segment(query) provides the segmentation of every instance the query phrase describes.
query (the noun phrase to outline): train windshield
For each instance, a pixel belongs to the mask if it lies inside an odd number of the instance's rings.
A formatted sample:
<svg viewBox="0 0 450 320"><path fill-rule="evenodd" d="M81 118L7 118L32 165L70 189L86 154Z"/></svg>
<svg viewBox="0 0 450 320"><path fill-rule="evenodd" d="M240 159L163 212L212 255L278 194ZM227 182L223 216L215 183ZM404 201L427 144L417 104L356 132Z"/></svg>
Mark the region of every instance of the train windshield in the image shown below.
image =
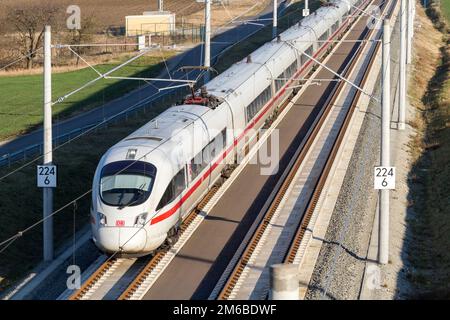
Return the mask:
<svg viewBox="0 0 450 320"><path fill-rule="evenodd" d="M108 164L101 170L100 193L102 201L107 205L116 206L120 209L126 207L139 205L145 202L149 197L151 193L156 173L156 167L148 163L137 161L119 161Z"/></svg>

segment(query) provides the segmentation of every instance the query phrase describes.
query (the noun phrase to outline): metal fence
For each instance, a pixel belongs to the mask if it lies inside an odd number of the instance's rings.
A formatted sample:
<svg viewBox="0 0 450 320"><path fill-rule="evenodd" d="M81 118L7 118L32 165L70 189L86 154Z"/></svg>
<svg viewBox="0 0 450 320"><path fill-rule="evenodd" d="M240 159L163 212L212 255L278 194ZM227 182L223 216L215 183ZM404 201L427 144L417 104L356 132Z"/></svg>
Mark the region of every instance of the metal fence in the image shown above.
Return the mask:
<svg viewBox="0 0 450 320"><path fill-rule="evenodd" d="M202 41L204 36L204 25L197 25L190 23L177 24L174 30L168 31L156 31L161 29L160 26L162 24L153 23L151 24L142 24L141 29L139 30L127 30L127 37L147 36L151 36L152 42L159 43L164 46L166 45L188 43L198 43Z"/></svg>

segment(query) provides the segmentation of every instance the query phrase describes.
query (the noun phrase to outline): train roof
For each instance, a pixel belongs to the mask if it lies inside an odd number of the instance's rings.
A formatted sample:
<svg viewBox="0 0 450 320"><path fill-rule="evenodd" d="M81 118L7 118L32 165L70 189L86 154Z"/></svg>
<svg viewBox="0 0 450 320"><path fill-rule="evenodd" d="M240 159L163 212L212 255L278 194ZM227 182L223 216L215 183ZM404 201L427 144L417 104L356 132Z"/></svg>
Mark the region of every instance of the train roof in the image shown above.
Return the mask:
<svg viewBox="0 0 450 320"><path fill-rule="evenodd" d="M234 64L228 69L212 80L206 85L208 92L213 94L218 97L225 98L236 90L246 80L263 68L267 69L269 76L271 71L275 78L278 74L279 69L284 70L282 67L275 70L268 65L268 61L278 60L282 60L282 55L277 54L284 50L295 52L285 41L301 38L303 43L295 43L296 49L305 49L310 45L308 41L316 41L320 35L328 29L338 18L342 12L348 9L341 1L336 1L329 6L323 7L315 11L316 12L301 20L301 23L289 28L280 34L280 42L276 38L260 47L254 51L249 55L250 61L245 58ZM328 18L329 22L324 18L330 15L330 11L335 12L334 19ZM353 3L357 0L349 0ZM278 64L283 61L275 61Z"/></svg>
<svg viewBox="0 0 450 320"><path fill-rule="evenodd" d="M168 109L142 127L137 130L128 136L115 146L120 147L130 144L135 145L141 143L147 145L152 142L156 144L160 144L163 141L172 137L174 133L181 130L201 117L206 112L210 109L206 107L198 105L182 105L178 106L175 106Z"/></svg>
<svg viewBox="0 0 450 320"><path fill-rule="evenodd" d="M332 24L349 9L350 5L343 1L335 1L331 5L320 8L313 14L301 20L301 24L292 27L280 34L281 42L276 38L252 52L250 60L244 59L234 64L228 69L205 85L209 93L219 98L226 98L233 93L240 94L236 90L246 81L256 74L260 77L259 86L263 85L266 81L271 81L270 77L276 77L289 66L290 60L285 58L291 55L295 55L296 51L292 48L293 44L298 50L304 50L324 32L329 29ZM112 147L105 156L111 160L124 157L129 148L139 148L141 152L147 153L156 148L164 152L175 146L169 140L176 134L205 115L211 109L205 106L197 105L182 105L171 107ZM303 40L292 44L287 44L284 40L294 40L299 38ZM353 5L357 0L348 0ZM335 13L329 18L324 18L330 16L330 11Z"/></svg>

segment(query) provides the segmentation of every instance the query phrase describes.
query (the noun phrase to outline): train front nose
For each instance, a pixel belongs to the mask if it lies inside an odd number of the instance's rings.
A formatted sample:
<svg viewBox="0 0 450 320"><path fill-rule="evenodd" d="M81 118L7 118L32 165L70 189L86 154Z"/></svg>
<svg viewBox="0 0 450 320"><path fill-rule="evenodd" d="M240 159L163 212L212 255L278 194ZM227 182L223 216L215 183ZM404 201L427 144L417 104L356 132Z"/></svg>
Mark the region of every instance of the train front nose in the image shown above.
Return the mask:
<svg viewBox="0 0 450 320"><path fill-rule="evenodd" d="M146 232L143 228L131 227L103 227L98 230L98 234L95 240L96 245L103 251L110 253L114 253L117 252L133 254L141 253L144 249L146 245L147 237Z"/></svg>

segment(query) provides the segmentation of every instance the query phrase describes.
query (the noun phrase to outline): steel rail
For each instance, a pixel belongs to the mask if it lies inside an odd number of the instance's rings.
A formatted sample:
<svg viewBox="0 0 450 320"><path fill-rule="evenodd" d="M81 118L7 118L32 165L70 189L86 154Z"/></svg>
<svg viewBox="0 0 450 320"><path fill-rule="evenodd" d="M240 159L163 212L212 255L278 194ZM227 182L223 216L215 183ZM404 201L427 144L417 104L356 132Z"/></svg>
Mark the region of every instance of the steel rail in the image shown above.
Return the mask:
<svg viewBox="0 0 450 320"><path fill-rule="evenodd" d="M71 295L68 300L82 300L83 298L94 286L111 268L116 262L118 258L111 258L113 259L108 259L89 277L82 285L82 286Z"/></svg>
<svg viewBox="0 0 450 320"><path fill-rule="evenodd" d="M126 300L136 291L147 276L158 264L164 257L170 248L171 247L158 250L146 265L141 270L137 276L127 287L124 291L120 293L118 300ZM112 258L108 259L96 270L88 278L79 289L74 292L69 298L69 300L81 300L85 297L87 293L91 291L100 280L103 277L108 273L118 260L117 256ZM218 190L218 186L214 185L191 213L185 217L180 228L180 237L189 226L195 218ZM144 259L145 257L139 258Z"/></svg>
<svg viewBox="0 0 450 320"><path fill-rule="evenodd" d="M145 281L152 271L156 268L158 264L164 257L170 249L169 247L158 252L149 262L142 270L138 275L124 291L117 300L127 300L140 288L141 284ZM182 224L180 232L180 236L184 233L189 226L194 220L197 215L201 213L203 209L218 190L220 188L214 185L207 194L200 202L197 206L185 219Z"/></svg>

